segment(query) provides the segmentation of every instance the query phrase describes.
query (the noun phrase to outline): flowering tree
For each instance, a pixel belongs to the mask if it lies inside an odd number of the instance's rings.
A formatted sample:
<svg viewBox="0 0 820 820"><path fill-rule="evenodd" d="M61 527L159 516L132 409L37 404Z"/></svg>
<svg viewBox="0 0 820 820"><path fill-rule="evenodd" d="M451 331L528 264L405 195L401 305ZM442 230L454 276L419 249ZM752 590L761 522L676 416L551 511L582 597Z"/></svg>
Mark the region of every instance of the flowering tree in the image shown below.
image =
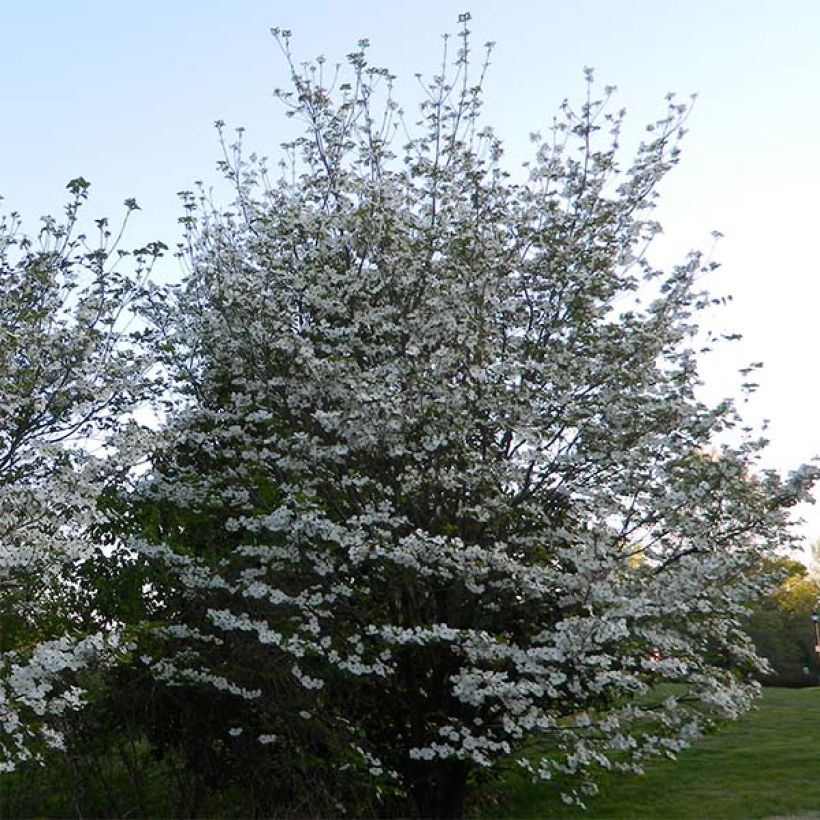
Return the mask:
<svg viewBox="0 0 820 820"><path fill-rule="evenodd" d="M105 219L96 221L100 241L94 242L77 231L78 212L90 185L79 177L68 185L72 198L63 224L46 217L36 239L21 233L19 217L13 213L0 220L0 772L13 769L18 762L35 757L43 742L56 746L62 742L53 719L81 703L81 690L64 677L98 658L105 642L102 632L83 632L70 602L76 564L94 549L86 533L99 517L98 498L106 482L102 461L91 453L140 395L146 361L125 343L120 325L135 291L134 281L116 270L115 261L128 253L116 250L120 237L113 236ZM161 249L158 245L137 251L137 268L145 268ZM133 200L126 201L128 212L138 207Z"/></svg>
<svg viewBox="0 0 820 820"><path fill-rule="evenodd" d="M364 44L350 58L350 80L326 79L323 61L303 69L290 62L289 34L275 32L292 69L292 89L278 95L306 131L288 147L279 180L238 144L227 147L223 170L237 198L228 212L186 194L188 275L181 287L155 291L148 308L156 345L169 375L168 423L152 471L137 494L149 513L132 545L156 564L165 622L139 657L155 677L223 704L209 716L210 746L253 757L357 772L380 790L405 790L425 817L459 816L471 772L513 762L539 778L566 777L565 800L581 800L596 767L632 769L649 754L674 754L712 714L734 718L751 702L756 654L737 624L763 556L788 540L786 508L804 496L813 476L803 468L786 481L757 467L762 441L737 433L738 417L729 401L710 408L697 400L697 313L711 302L695 281L711 267L696 252L669 272L653 269L644 250L659 229L651 217L658 182L677 162L685 108L673 99L624 170L617 159L622 114L609 111L612 89L589 97L577 111L566 104L548 136L533 135L533 156L520 180L503 169L501 142L480 120L481 79L471 78L466 16L456 59L428 84L419 122L410 127L391 97L391 76L367 63ZM652 695L663 681L680 684L672 698Z"/></svg>

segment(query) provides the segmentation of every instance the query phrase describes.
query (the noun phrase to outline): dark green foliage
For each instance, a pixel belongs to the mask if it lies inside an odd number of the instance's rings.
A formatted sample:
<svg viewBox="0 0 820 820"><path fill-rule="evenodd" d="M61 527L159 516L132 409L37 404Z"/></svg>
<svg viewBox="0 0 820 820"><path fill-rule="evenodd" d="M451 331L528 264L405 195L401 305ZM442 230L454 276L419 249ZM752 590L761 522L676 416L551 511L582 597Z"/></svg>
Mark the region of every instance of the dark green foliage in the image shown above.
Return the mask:
<svg viewBox="0 0 820 820"><path fill-rule="evenodd" d="M811 686L820 682L820 660L815 649L815 633L810 614L817 608L820 591L815 581L810 578L804 566L795 561L779 561L785 577L775 591L762 599L754 608L746 628L760 655L768 660L772 668L772 674L760 677L763 684L779 686Z"/></svg>

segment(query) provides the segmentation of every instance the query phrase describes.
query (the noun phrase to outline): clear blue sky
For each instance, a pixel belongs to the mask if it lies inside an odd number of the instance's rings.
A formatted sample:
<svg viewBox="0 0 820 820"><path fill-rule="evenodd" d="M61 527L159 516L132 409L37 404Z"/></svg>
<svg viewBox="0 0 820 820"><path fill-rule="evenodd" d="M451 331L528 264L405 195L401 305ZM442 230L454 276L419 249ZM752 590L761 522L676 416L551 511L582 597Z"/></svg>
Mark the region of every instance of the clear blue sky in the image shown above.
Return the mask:
<svg viewBox="0 0 820 820"><path fill-rule="evenodd" d="M361 36L371 39L371 58L405 79L398 89L405 97L414 94L413 73L434 71L440 56L440 33L454 30L459 12L470 10L476 43L498 41L487 86L487 115L508 141L511 157L523 157L528 132L546 128L563 97L580 98L583 65L594 66L601 83L614 83L635 127L662 112L665 92L698 93L682 162L665 184L659 214L667 233L657 253L670 264L694 247L709 248L712 228L725 233L714 257L723 263L710 288L735 297L729 309L709 317L715 326L744 333L744 342L705 367L711 396L734 392L733 366L752 360L766 361L761 390L748 409L751 418L770 417L771 465L786 469L820 452L815 366L820 268L817 254L820 126L820 4L814 0L560 0L468 0L263 2L259 0L106 0L5 0L0 28L0 187L5 209L20 210L31 228L40 214L61 209L66 181L81 174L93 183L89 216L116 215L124 198L135 196L143 208L130 233L134 244L156 238L174 244L178 209L175 193L199 179L216 181L217 144L213 120L246 127L248 146L273 157L288 127L270 92L288 81L285 67L268 30L273 25L294 30L294 51L307 58L323 53L331 63L344 58ZM820 537L820 511L809 511L808 536Z"/></svg>

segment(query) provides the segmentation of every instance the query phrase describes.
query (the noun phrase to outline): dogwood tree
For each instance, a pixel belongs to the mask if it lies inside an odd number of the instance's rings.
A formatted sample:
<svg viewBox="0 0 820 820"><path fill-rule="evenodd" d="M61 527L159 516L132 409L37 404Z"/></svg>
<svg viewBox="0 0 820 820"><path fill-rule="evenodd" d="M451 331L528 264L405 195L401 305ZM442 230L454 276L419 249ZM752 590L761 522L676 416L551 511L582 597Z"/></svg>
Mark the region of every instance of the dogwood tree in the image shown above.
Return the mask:
<svg viewBox="0 0 820 820"><path fill-rule="evenodd" d="M149 309L156 346L169 376L168 425L139 495L153 512L132 544L159 567L165 622L139 657L157 679L231 703L209 713L210 748L243 749L255 760L304 761L358 773L383 792L405 790L425 817L459 816L471 772L506 765L522 766L535 777L566 779L565 800L582 800L596 768L636 769L647 755L676 753L711 716L735 717L751 702L757 658L738 622L762 557L788 541L787 508L804 497L813 475L803 468L786 480L758 466L763 441L743 432L731 401L708 407L698 399L698 315L711 301L698 282L712 267L696 252L668 271L652 267L645 250L660 228L651 216L660 180L677 162L686 108L673 99L625 166L618 149L623 113L612 109L613 88L599 95L589 73L589 97L577 109L566 104L547 133L532 135L532 158L522 173L506 170L500 140L481 120L481 77L471 76L466 17L454 62L426 84L417 123L394 103L389 73L369 66L362 46L349 57L348 76L291 62L288 32L274 31L290 65L292 86L278 95L305 133L286 147L279 177L238 144L227 147L223 169L237 196L227 211L186 193L186 280L178 287L154 292ZM654 696L659 682L679 683L672 696Z"/></svg>
<svg viewBox="0 0 820 820"><path fill-rule="evenodd" d="M68 185L72 197L63 222L46 217L37 236L23 234L18 214L12 213L0 219L0 772L14 768L17 763L36 756L43 743L59 745L61 741L54 719L81 703L81 690L66 676L98 658L106 643L102 632L83 632L67 600L77 562L90 554L94 544L86 535L99 516L97 500L106 480L102 460L93 452L140 394L146 361L124 342L121 322L136 291L134 280L117 271L116 261L127 253L118 249L119 241L104 219L96 222L97 237L80 234L77 214L90 185L79 177ZM137 251L138 268L145 268L161 249L158 245ZM133 200L126 201L128 214L138 206Z"/></svg>

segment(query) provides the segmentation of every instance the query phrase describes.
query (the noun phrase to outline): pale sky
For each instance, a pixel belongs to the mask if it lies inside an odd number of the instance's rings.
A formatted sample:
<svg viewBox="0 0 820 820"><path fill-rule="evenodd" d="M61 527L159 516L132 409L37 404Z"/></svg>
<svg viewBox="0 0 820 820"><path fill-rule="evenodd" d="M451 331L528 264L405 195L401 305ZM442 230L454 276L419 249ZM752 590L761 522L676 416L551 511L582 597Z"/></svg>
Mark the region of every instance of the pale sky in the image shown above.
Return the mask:
<svg viewBox="0 0 820 820"><path fill-rule="evenodd" d="M524 159L529 132L547 129L562 99L581 100L584 65L593 66L600 84L614 84L634 130L663 113L665 92L698 93L681 162L664 184L658 215L666 231L655 258L671 265L693 248L710 249L713 228L725 234L713 256L722 266L706 284L716 295L732 294L731 306L707 317L713 328L743 333L744 339L703 366L709 396L733 395L740 381L732 372L747 361L764 360L760 390L746 410L750 420L771 419L769 465L788 470L820 453L815 352L820 273L817 193L820 189L820 6L816 0L530 0L421 0L416 3L374 0L278 2L274 0L0 0L0 188L4 210L20 210L29 229L35 229L39 215L62 209L67 180L81 175L93 183L87 217L118 216L125 197L135 197L141 206L130 232L131 246L158 238L174 246L179 208L175 194L199 179L216 182L219 149L212 121L245 127L247 146L272 157L291 130L271 92L287 83L287 70L269 32L271 26L293 29L293 51L305 59L322 54L332 63L343 59L361 37L369 37L371 59L399 76L398 95L408 109L415 99L415 72L433 73L439 66L442 32L455 30L458 13L470 10L475 44L497 41L486 89L486 117L505 138L511 160ZM807 510L806 536L820 538L820 508ZM177 275L172 263L163 275Z"/></svg>

